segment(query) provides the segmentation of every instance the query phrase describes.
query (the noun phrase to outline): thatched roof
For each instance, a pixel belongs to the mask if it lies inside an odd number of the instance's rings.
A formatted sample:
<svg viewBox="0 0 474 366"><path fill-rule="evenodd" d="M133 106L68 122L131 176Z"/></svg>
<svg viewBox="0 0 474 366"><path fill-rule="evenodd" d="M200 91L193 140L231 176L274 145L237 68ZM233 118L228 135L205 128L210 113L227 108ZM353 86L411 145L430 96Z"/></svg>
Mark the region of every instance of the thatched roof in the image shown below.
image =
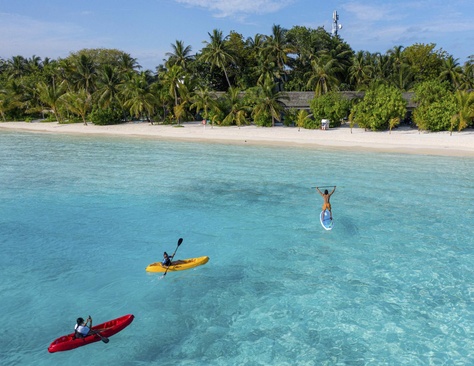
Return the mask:
<svg viewBox="0 0 474 366"><path fill-rule="evenodd" d="M309 91L311 92L285 92L289 99L284 101L287 108L304 109L309 109L310 102L315 96L315 92ZM351 100L357 98L363 98L366 92L358 91L344 91L339 93L345 98ZM403 97L407 102L407 108L412 110L416 106L412 101L414 93L410 92L401 93Z"/></svg>
<svg viewBox="0 0 474 366"><path fill-rule="evenodd" d="M315 93L312 91L305 92L282 92L289 98L283 101L283 102L287 108L304 109L310 109L310 101L315 97ZM363 98L366 92L360 91L344 91L339 93L345 98L351 100L357 98ZM412 101L414 94L413 92L405 92L401 94L407 102L407 109L411 110L415 108L416 104ZM226 93L223 92L216 92L216 95L219 97Z"/></svg>

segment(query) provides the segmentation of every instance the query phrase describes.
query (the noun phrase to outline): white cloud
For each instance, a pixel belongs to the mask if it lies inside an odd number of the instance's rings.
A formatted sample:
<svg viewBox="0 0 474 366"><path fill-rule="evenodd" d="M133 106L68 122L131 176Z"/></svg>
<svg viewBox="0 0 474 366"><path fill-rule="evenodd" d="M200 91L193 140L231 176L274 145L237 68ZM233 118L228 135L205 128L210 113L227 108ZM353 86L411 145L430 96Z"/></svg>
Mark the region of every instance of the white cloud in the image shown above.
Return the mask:
<svg viewBox="0 0 474 366"><path fill-rule="evenodd" d="M391 12L388 8L381 6L372 6L353 2L343 5L343 9L356 18L356 19L364 21L373 21L386 20L390 18Z"/></svg>
<svg viewBox="0 0 474 366"><path fill-rule="evenodd" d="M100 40L88 37L87 30L79 26L68 23L39 21L30 17L6 13L0 13L0 33L2 36L0 39L0 57L7 58L17 55L28 57L32 55L45 56L53 58L66 56L71 52L83 48L93 48L100 44Z"/></svg>
<svg viewBox="0 0 474 366"><path fill-rule="evenodd" d="M178 3L201 8L207 9L213 12L215 16L220 17L237 16L255 14L264 14L276 12L285 7L293 2L293 0L174 0Z"/></svg>

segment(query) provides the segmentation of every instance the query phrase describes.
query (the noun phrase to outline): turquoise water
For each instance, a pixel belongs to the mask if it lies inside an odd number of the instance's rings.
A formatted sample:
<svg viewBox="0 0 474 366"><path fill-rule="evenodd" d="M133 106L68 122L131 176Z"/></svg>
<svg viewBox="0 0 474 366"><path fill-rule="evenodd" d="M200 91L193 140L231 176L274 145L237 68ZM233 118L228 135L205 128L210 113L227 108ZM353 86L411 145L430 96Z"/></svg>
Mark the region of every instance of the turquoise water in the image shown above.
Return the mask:
<svg viewBox="0 0 474 366"><path fill-rule="evenodd" d="M268 147L227 145L118 138L0 132L0 322L0 364L5 365L77 365L80 359L91 365L474 365L474 342L473 159ZM95 324L130 313L137 317L129 327L111 338L107 345L100 342L70 351L50 354L46 350L53 339L72 331L76 317L91 315ZM178 238L185 239L177 252L177 259L208 255L211 260L205 265L192 270L162 275L146 273L145 266L161 259L163 251L174 252ZM332 200L335 223L333 231L324 231L319 222L321 199L311 187L320 184L338 184Z"/></svg>

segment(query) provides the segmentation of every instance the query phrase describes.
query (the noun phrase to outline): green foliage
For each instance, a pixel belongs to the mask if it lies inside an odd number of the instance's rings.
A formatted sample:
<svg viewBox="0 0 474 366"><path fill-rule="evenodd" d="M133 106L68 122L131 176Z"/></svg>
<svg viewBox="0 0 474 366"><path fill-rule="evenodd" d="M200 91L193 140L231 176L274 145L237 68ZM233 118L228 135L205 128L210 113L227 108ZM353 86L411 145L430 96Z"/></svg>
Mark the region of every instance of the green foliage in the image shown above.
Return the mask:
<svg viewBox="0 0 474 366"><path fill-rule="evenodd" d="M404 59L410 67L410 71L414 76L416 82L422 82L436 78L440 75L442 68L443 60L447 58L446 52L439 50L435 50L436 45L432 43L430 44L415 44L405 48L402 53Z"/></svg>
<svg viewBox="0 0 474 366"><path fill-rule="evenodd" d="M292 108L288 108L290 109L285 110L284 115L283 122L285 126L293 126L297 124L298 109Z"/></svg>
<svg viewBox="0 0 474 366"><path fill-rule="evenodd" d="M261 112L254 116L253 120L255 124L255 125L263 127L271 127L272 125L272 116L267 112Z"/></svg>
<svg viewBox="0 0 474 366"><path fill-rule="evenodd" d="M211 33L202 50L192 56L191 47L177 40L164 64L156 66L156 73L149 70L141 72L137 60L122 51L113 49L85 49L72 53L66 58L54 60L48 58L15 56L7 60L0 60L0 120L23 120L25 116L38 117L45 113L54 113L53 119L61 122L74 120L76 114L84 120L89 110L94 110L98 123L114 123L131 115L135 118L154 117L173 123L177 110L183 121L193 117L187 112L201 113L217 123L233 125L247 124L252 117L259 125L266 125L270 114L273 123L281 118L282 113L287 114L284 123L288 125L296 124L306 128L318 128L321 118L330 118L332 126L338 125L341 118L347 116L347 106L332 99L332 95L315 104L315 120L306 117L298 123L299 114L282 111L283 90L296 91L314 90L317 95L340 90L369 90L374 83L389 84L403 91L412 90L417 84L436 79L446 80L451 91L459 90L468 91L474 87L474 54L463 66L459 65L457 59L436 48L434 44L415 44L404 49L400 45L383 54L360 51L356 54L340 37L332 35L321 27L314 29L296 26L288 30L274 24L268 35L258 34L246 39L239 33L232 31L227 35L216 29ZM381 129L396 125L397 118L404 116L385 113L387 101L381 102L377 112L359 107L354 115L360 125L373 129ZM463 102L459 102L450 128L462 129L473 124L468 100L462 96ZM429 95L418 100L421 109L428 104L444 99L438 96L439 86L432 86ZM231 85L240 91L227 96L227 101L214 106L212 95L216 91L228 91ZM121 116L102 117L103 111L109 110ZM420 111L418 115L423 120L427 111ZM431 128L428 122L422 121L420 125ZM242 96L249 94L248 100L242 100ZM173 107L184 105L180 110Z"/></svg>
<svg viewBox="0 0 474 366"><path fill-rule="evenodd" d="M359 125L359 127L373 130L374 131L385 130L389 128L391 119L399 117L403 117L406 113L406 101L403 99L402 94L397 88L381 84L370 89L361 101L353 106L353 121Z"/></svg>
<svg viewBox="0 0 474 366"><path fill-rule="evenodd" d="M307 111L305 110L299 110L296 117L297 117L296 124L299 128L303 127L304 128L309 123L311 123L311 120Z"/></svg>
<svg viewBox="0 0 474 366"><path fill-rule="evenodd" d="M452 118L456 113L456 102L454 94L450 91L450 87L448 83L435 80L430 80L417 85L415 89L415 94L414 101L418 104L413 115L413 119L418 128L422 130L435 131L452 130Z"/></svg>
<svg viewBox="0 0 474 366"><path fill-rule="evenodd" d="M224 113L218 103L217 102L209 112L208 115L212 125L216 124L219 125L223 122L222 121L225 117Z"/></svg>
<svg viewBox="0 0 474 366"><path fill-rule="evenodd" d="M417 105L418 107L422 106L426 106L436 101L438 101L446 97L450 92L450 87L448 83L439 81L435 79L433 79L417 84L414 90L415 96L414 94L413 100Z"/></svg>
<svg viewBox="0 0 474 366"><path fill-rule="evenodd" d="M57 120L56 116L53 114L49 114L45 116L47 117L43 119L43 122L56 122Z"/></svg>
<svg viewBox="0 0 474 366"><path fill-rule="evenodd" d="M116 109L109 108L103 109L97 107L92 110L89 116L90 120L97 125L109 125L118 124L122 122L122 117L120 111Z"/></svg>
<svg viewBox="0 0 474 366"><path fill-rule="evenodd" d="M456 107L457 113L453 117L454 121L457 126L458 131L462 130L469 126L474 124L474 91L469 92L461 90L457 90L455 94L456 102Z"/></svg>
<svg viewBox="0 0 474 366"><path fill-rule="evenodd" d="M456 111L456 103L453 95L449 95L442 99L443 100L436 101L427 106L420 107L415 111L414 118L415 122L420 129L432 131L444 131L452 129L452 118Z"/></svg>
<svg viewBox="0 0 474 366"><path fill-rule="evenodd" d="M331 92L314 98L310 103L311 110L313 114L313 118L320 123L321 119L330 119L332 127L339 127L341 124L341 120L349 115L351 104L349 100L342 97L340 93L335 92Z"/></svg>
<svg viewBox="0 0 474 366"><path fill-rule="evenodd" d="M307 118L308 119L304 119L302 125L298 127L301 127L307 129L318 129L321 127L321 123L320 119L319 121L313 119Z"/></svg>
<svg viewBox="0 0 474 366"><path fill-rule="evenodd" d="M414 113L414 121L418 128L422 130L435 131L443 131L452 129L452 118L456 111L455 101L453 96L448 95L444 98L433 102L428 105L421 106L416 109Z"/></svg>

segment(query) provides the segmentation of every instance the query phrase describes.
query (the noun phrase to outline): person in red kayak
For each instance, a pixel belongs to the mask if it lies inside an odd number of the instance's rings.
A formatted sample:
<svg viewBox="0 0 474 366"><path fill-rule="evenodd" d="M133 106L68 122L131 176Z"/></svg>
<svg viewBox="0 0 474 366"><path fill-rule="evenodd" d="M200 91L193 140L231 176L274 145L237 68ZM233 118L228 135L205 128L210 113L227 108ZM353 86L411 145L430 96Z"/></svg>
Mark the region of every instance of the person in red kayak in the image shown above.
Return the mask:
<svg viewBox="0 0 474 366"><path fill-rule="evenodd" d="M76 338L82 338L90 334L92 325L92 318L89 316L86 321L81 317L78 318L76 322L75 329L75 334Z"/></svg>
<svg viewBox="0 0 474 366"><path fill-rule="evenodd" d="M317 186L316 188L320 195L323 197L324 201L322 208L322 211L328 210L330 214L330 218L332 221L332 208L330 203L330 199L331 195L335 192L336 188L336 186L334 186L333 190L329 193L327 189L324 192L324 193L320 191L320 190Z"/></svg>
<svg viewBox="0 0 474 366"><path fill-rule="evenodd" d="M77 318L75 328L75 333L74 337L77 338L83 338L89 335L91 335L95 334L99 336L104 343L108 343L108 338L101 336L98 331L92 330L92 319L89 315L85 322L82 317Z"/></svg>

